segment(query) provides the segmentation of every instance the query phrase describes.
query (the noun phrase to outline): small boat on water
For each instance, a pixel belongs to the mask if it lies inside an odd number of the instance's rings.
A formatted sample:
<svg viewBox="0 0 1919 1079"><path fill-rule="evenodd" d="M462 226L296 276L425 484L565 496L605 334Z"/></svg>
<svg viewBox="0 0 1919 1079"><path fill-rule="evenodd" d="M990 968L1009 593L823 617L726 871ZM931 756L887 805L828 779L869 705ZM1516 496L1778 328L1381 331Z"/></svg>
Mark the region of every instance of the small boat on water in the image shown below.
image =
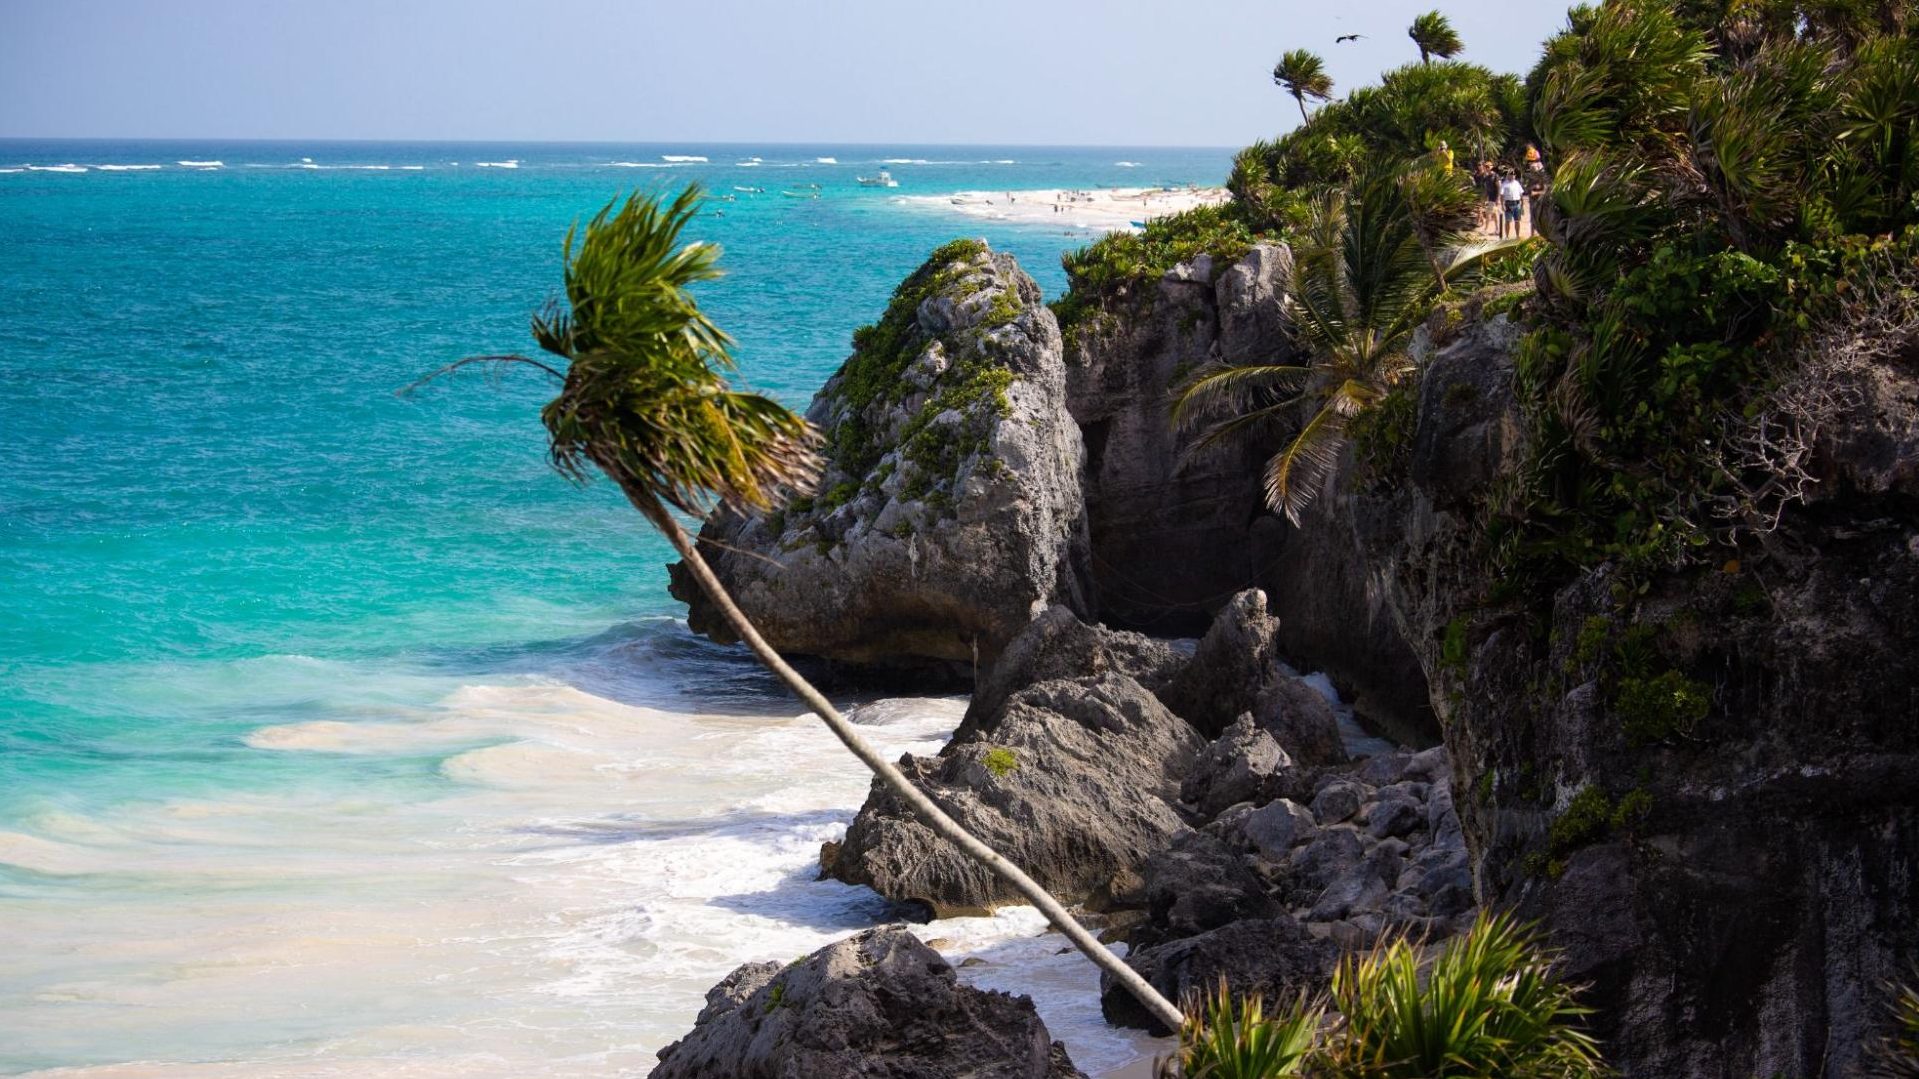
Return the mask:
<svg viewBox="0 0 1919 1079"><path fill-rule="evenodd" d="M754 186L734 186L733 190L737 192L753 194L764 193L765 188Z"/></svg>
<svg viewBox="0 0 1919 1079"><path fill-rule="evenodd" d="M821 196L815 191L782 191L781 194L785 197L797 199L817 199Z"/></svg>
<svg viewBox="0 0 1919 1079"><path fill-rule="evenodd" d="M885 170L880 170L876 176L872 177L861 176L856 178L859 185L869 187L895 188L899 186L897 181Z"/></svg>

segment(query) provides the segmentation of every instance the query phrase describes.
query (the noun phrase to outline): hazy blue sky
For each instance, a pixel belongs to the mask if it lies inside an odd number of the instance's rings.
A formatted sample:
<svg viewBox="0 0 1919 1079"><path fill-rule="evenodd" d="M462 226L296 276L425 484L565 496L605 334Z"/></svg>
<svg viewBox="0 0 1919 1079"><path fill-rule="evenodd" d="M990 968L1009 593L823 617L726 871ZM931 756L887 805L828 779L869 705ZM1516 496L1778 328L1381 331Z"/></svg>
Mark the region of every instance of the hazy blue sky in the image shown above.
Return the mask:
<svg viewBox="0 0 1919 1079"><path fill-rule="evenodd" d="M305 0L0 0L0 136L858 142L1239 145L1296 124L1295 105L1270 83L1270 67L1285 48L1303 46L1321 52L1342 89L1371 80L1384 68L1417 57L1403 29L1435 0L699 0ZM1444 4L1467 44L1466 59L1521 73L1537 58L1539 41L1564 22L1564 5L1550 0L1457 0ZM1358 43L1334 45L1336 34L1368 34Z"/></svg>

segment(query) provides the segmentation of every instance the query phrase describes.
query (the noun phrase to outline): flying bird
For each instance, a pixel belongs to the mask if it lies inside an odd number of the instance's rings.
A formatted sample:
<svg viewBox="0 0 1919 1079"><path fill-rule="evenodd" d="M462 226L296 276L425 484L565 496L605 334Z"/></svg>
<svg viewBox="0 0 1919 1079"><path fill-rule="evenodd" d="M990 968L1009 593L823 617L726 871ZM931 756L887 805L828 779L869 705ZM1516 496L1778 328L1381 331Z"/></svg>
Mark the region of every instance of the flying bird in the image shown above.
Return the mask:
<svg viewBox="0 0 1919 1079"><path fill-rule="evenodd" d="M1355 33L1336 37L1335 42L1336 44L1349 42L1364 37L1362 34Z"/></svg>

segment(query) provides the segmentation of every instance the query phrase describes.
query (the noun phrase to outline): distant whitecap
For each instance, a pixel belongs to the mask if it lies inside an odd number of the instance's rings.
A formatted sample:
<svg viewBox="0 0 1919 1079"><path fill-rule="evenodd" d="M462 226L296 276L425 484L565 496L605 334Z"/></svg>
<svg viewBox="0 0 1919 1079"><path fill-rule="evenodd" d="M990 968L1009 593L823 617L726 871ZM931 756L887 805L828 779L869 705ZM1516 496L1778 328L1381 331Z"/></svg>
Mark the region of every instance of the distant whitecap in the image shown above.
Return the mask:
<svg viewBox="0 0 1919 1079"><path fill-rule="evenodd" d="M837 159L833 157L817 157L814 163L825 164L838 164Z"/></svg>
<svg viewBox="0 0 1919 1079"><path fill-rule="evenodd" d="M499 162L476 162L477 167L488 168L518 169L519 165L518 159L510 159L510 160Z"/></svg>
<svg viewBox="0 0 1919 1079"><path fill-rule="evenodd" d="M115 172L126 171L149 171L161 169L163 166L156 164L104 164L95 166L102 171L111 171Z"/></svg>
<svg viewBox="0 0 1919 1079"><path fill-rule="evenodd" d="M663 161L670 163L707 163L709 159L705 156L693 155L661 155Z"/></svg>
<svg viewBox="0 0 1919 1079"><path fill-rule="evenodd" d="M26 166L29 171L77 174L89 171L87 167L70 163L56 166L36 166L31 164Z"/></svg>
<svg viewBox="0 0 1919 1079"><path fill-rule="evenodd" d="M180 160L176 163L183 167L205 169L216 169L225 167L221 160Z"/></svg>

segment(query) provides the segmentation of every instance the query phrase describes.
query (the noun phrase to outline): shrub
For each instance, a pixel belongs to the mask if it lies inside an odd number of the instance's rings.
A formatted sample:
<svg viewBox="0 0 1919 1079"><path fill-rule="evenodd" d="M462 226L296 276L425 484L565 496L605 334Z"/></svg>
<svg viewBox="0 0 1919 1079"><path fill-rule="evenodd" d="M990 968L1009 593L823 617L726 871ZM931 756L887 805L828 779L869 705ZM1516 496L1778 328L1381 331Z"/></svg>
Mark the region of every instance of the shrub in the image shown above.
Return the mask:
<svg viewBox="0 0 1919 1079"><path fill-rule="evenodd" d="M1346 1079L1430 1079L1495 1076L1505 1079L1573 1079L1606 1073L1595 1042L1579 1028L1589 1010L1576 1003L1576 989L1558 981L1550 972L1555 955L1541 946L1534 930L1503 915L1481 914L1469 931L1444 945L1422 979L1419 949L1403 936L1381 945L1362 957L1348 957L1335 972L1330 998L1343 1023L1312 1057L1311 1074Z"/></svg>
<svg viewBox="0 0 1919 1079"><path fill-rule="evenodd" d="M1880 1043L1873 1055L1871 1075L1879 1079L1919 1079L1919 987L1909 984L1892 986L1893 996L1891 1007L1892 1031Z"/></svg>
<svg viewBox="0 0 1919 1079"><path fill-rule="evenodd" d="M1068 278L1068 292L1052 305L1063 331L1077 325L1102 300L1126 294L1131 286L1154 281L1177 265L1205 254L1221 265L1239 260L1259 237L1236 202L1218 206L1203 206L1178 213L1151 218L1139 232L1113 232L1086 246L1062 256L1062 266Z"/></svg>
<svg viewBox="0 0 1919 1079"><path fill-rule="evenodd" d="M1579 1027L1589 1010L1577 1004L1576 989L1557 980L1550 971L1556 956L1541 945L1534 929L1502 915L1481 914L1469 931L1447 943L1422 972L1421 948L1403 936L1341 962L1326 1001L1301 1000L1283 1012L1268 1016L1257 996L1234 1003L1223 984L1203 1001L1191 1003L1180 1033L1179 1062L1184 1079L1273 1079L1300 1074L1322 1079L1438 1079L1476 1077L1507 1079L1586 1079L1607 1074L1595 1043Z"/></svg>
<svg viewBox="0 0 1919 1079"><path fill-rule="evenodd" d="M1636 748L1689 735L1709 713L1711 704L1708 687L1674 670L1668 670L1654 677L1623 677L1619 683L1614 709L1629 745Z"/></svg>
<svg viewBox="0 0 1919 1079"><path fill-rule="evenodd" d="M1266 1015L1263 999L1256 995L1234 1001L1223 978L1215 990L1197 1005L1189 1003L1186 1020L1179 1033L1179 1075L1186 1079L1276 1079L1299 1074L1300 1066L1310 1051L1323 1014L1302 1000L1286 1011Z"/></svg>
<svg viewBox="0 0 1919 1079"><path fill-rule="evenodd" d="M1012 749L1004 747L994 747L986 752L981 759L981 763L996 777L1002 778L1018 769L1019 765L1018 757Z"/></svg>

